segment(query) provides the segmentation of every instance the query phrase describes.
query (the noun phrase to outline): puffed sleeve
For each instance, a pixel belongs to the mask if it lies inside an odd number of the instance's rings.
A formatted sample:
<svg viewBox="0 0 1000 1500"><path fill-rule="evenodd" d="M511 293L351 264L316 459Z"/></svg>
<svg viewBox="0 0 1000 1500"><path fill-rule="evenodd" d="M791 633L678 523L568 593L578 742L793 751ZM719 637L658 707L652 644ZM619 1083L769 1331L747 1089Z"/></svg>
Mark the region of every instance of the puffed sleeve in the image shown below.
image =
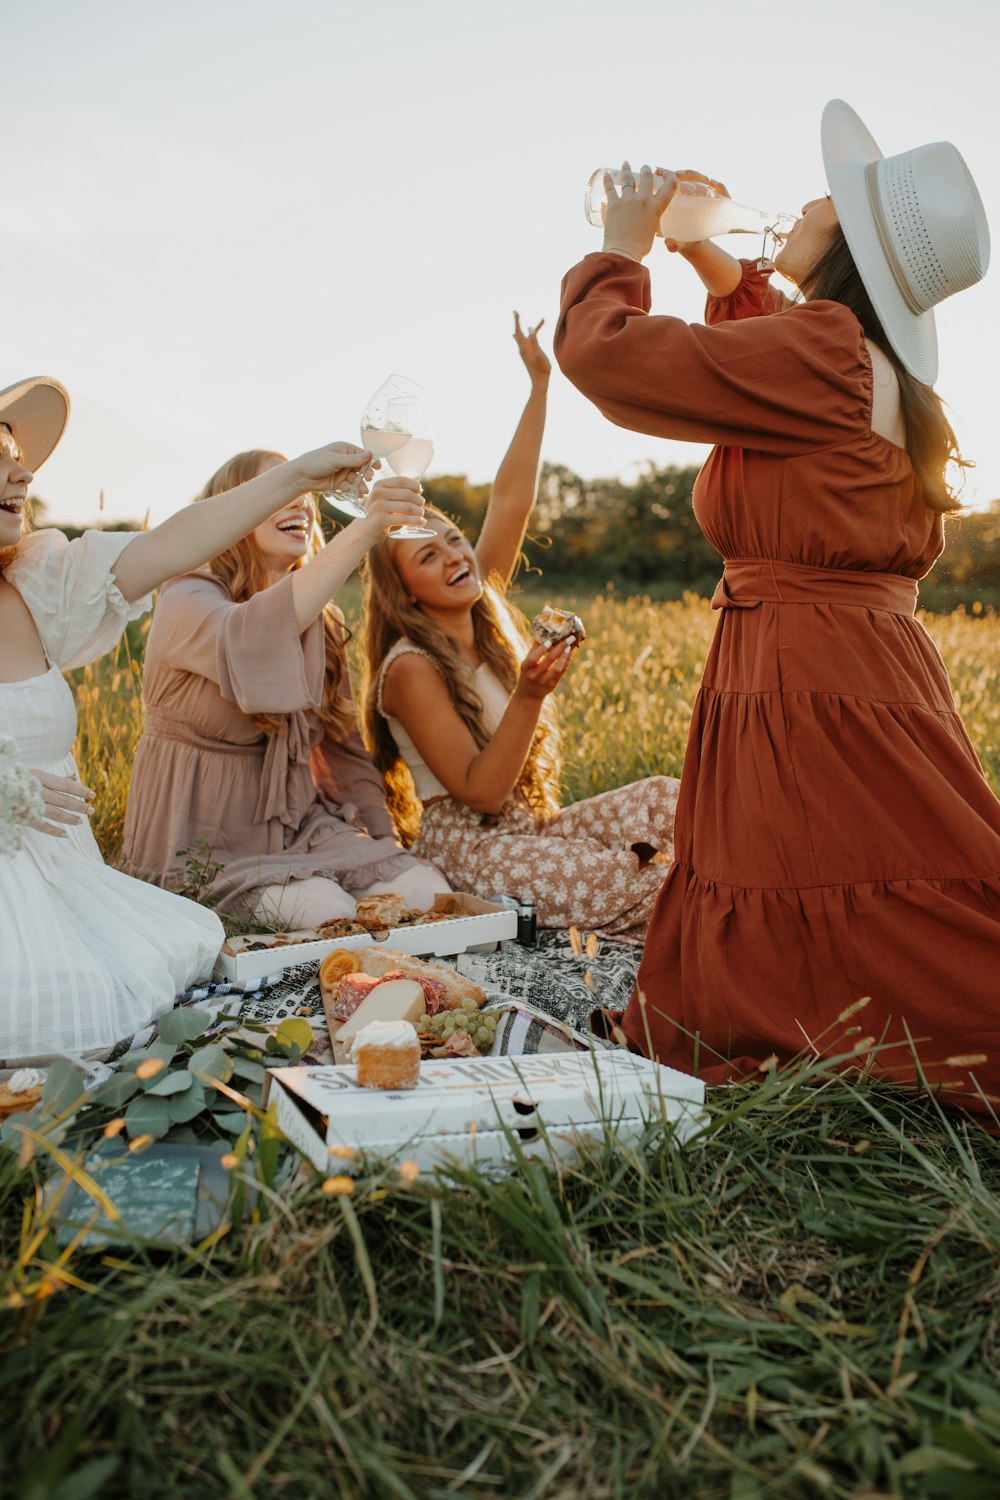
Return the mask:
<svg viewBox="0 0 1000 1500"><path fill-rule="evenodd" d="M782 456L809 453L844 442L867 430L868 412L860 324L843 305L827 301L802 304L778 316L726 321L714 327L689 325L677 318L650 315L650 287L647 269L625 257L601 252L587 257L565 276L554 349L564 375L612 421L625 428L667 438L745 448Z"/></svg>
<svg viewBox="0 0 1000 1500"><path fill-rule="evenodd" d="M325 800L342 808L356 809L358 823L373 837L396 837L396 831L386 805L383 777L375 766L356 727L343 738L335 740L328 732L312 752L311 769L314 782ZM354 705L346 675L341 691Z"/></svg>
<svg viewBox="0 0 1000 1500"><path fill-rule="evenodd" d="M158 657L164 664L214 681L225 699L236 704L245 714L284 714L320 707L326 669L322 624L318 618L300 635L295 616L291 577L285 578L242 603L233 603L222 581L204 573L172 579L162 590L154 621Z"/></svg>
<svg viewBox="0 0 1000 1500"><path fill-rule="evenodd" d="M709 295L706 299L704 324L711 326L727 321L735 321L783 311L794 305L786 297L769 284L773 268L761 266L760 261L742 260L740 264L742 269L741 279L735 290L726 296Z"/></svg>
<svg viewBox="0 0 1000 1500"><path fill-rule="evenodd" d="M101 657L115 646L127 623L140 617L151 607L152 594L130 603L124 598L112 574L119 557L134 538L135 533L90 531L71 541L60 531L47 528L24 536L5 575L20 594L29 608L50 663L68 671Z"/></svg>

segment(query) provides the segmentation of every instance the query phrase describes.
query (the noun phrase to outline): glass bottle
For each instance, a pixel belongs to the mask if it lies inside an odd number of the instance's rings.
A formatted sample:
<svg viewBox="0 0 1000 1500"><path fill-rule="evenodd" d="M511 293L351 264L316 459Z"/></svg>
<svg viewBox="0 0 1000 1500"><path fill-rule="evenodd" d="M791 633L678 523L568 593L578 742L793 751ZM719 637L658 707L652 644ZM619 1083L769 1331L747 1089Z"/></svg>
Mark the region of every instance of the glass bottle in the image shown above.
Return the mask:
<svg viewBox="0 0 1000 1500"><path fill-rule="evenodd" d="M776 239L784 239L797 220L794 215L756 209L733 201L702 182L679 182L677 190L660 219L659 234L682 243L697 241L732 233L761 234L769 229ZM610 171L615 187L620 190L622 178L621 170L599 168L590 176L585 195L585 211L588 222L596 227L603 227L607 197L604 185L604 172Z"/></svg>

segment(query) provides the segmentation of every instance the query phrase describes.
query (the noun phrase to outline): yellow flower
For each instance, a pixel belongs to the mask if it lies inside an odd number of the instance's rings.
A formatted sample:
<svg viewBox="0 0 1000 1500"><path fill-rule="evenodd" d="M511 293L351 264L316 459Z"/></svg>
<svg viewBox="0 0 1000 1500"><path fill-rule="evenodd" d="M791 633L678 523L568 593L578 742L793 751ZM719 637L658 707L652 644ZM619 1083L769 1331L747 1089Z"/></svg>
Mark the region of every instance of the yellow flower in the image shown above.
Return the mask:
<svg viewBox="0 0 1000 1500"><path fill-rule="evenodd" d="M226 1170L231 1170L240 1165L240 1159L235 1153L227 1152L220 1159L222 1167Z"/></svg>
<svg viewBox="0 0 1000 1500"><path fill-rule="evenodd" d="M154 1077L165 1068L166 1064L162 1058L150 1058L140 1063L136 1070L136 1076L143 1080Z"/></svg>
<svg viewBox="0 0 1000 1500"><path fill-rule="evenodd" d="M150 1133L146 1133L138 1136L129 1143L129 1151L133 1153L144 1149L154 1142L155 1137Z"/></svg>
<svg viewBox="0 0 1000 1500"><path fill-rule="evenodd" d="M116 1137L121 1133L125 1126L125 1121L123 1117L118 1117L109 1121L104 1128L103 1137L110 1139Z"/></svg>
<svg viewBox="0 0 1000 1500"><path fill-rule="evenodd" d="M329 1196L349 1196L353 1194L355 1187L353 1179L347 1176L333 1176L325 1180L322 1185L322 1191Z"/></svg>
<svg viewBox="0 0 1000 1500"><path fill-rule="evenodd" d="M341 1145L333 1145L328 1148L330 1157L346 1160L353 1160L358 1154L357 1150L353 1147Z"/></svg>
<svg viewBox="0 0 1000 1500"><path fill-rule="evenodd" d="M406 1159L400 1163L399 1170L399 1175L404 1184L410 1184L414 1182L420 1174L420 1167L413 1159Z"/></svg>

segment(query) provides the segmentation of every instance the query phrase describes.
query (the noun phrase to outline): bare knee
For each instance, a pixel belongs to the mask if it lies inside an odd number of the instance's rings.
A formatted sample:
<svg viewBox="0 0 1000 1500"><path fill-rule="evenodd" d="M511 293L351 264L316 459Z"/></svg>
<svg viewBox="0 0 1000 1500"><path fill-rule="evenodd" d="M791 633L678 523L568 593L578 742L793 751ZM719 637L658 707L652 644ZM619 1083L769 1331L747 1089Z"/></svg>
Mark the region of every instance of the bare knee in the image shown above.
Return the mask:
<svg viewBox="0 0 1000 1500"><path fill-rule="evenodd" d="M449 883L438 870L431 866L414 864L411 868L387 881L375 883L362 894L367 895L391 892L400 894L411 909L424 910L432 906L436 895L450 891Z"/></svg>
<svg viewBox="0 0 1000 1500"><path fill-rule="evenodd" d="M254 919L266 925L279 928L313 927L330 920L353 917L356 905L355 900L334 881L321 877L313 877L303 880L290 880L283 885L272 885L263 890L253 912Z"/></svg>

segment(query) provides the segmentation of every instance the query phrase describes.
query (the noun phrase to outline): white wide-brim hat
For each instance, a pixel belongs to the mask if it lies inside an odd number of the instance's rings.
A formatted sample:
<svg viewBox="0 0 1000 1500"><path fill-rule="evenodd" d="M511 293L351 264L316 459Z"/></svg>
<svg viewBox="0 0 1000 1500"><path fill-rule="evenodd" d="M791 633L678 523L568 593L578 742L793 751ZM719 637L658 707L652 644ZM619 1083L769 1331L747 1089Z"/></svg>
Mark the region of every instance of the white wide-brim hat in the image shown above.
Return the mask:
<svg viewBox="0 0 1000 1500"><path fill-rule="evenodd" d="M886 336L905 368L921 382L932 385L938 374L937 338L933 307L950 295L974 285L984 276L989 263L990 243L986 216L976 185L960 153L950 142L934 142L886 159L856 112L841 99L833 99L824 108L821 127L823 157L830 192L847 244Z"/></svg>
<svg viewBox="0 0 1000 1500"><path fill-rule="evenodd" d="M24 467L35 472L56 447L65 429L69 417L70 401L68 393L59 382L48 377L32 377L0 390L0 423L10 428L18 445Z"/></svg>

